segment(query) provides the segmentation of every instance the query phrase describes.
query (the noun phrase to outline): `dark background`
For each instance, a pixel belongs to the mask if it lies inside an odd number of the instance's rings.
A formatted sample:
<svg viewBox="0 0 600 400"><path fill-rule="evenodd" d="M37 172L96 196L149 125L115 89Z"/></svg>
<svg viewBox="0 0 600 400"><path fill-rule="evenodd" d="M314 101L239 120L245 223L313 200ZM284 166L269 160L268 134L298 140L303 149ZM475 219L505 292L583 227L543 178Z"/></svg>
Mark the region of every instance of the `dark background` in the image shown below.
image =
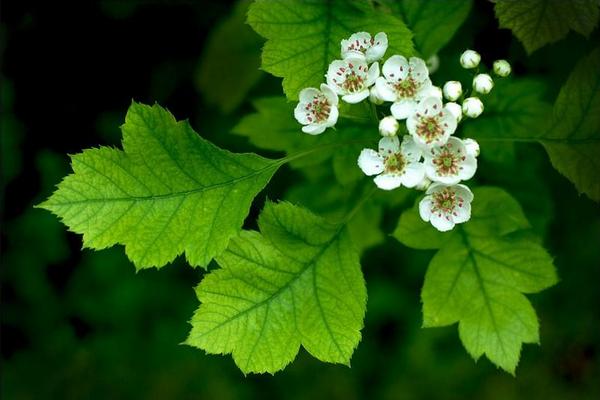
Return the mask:
<svg viewBox="0 0 600 400"><path fill-rule="evenodd" d="M498 370L484 358L475 364L460 344L455 327L421 330L419 292L430 253L407 249L390 238L384 245L366 252L362 260L370 295L364 337L349 368L321 363L302 351L292 365L274 376L242 376L229 356L206 356L202 351L179 345L189 330L187 322L198 305L192 290L204 274L178 260L173 266L136 273L119 247L97 252L81 249L81 237L68 232L53 215L31 207L47 197L69 169L67 154L97 145L119 145L119 126L132 99L147 103L159 102L180 119L188 118L201 135L228 149L249 149L243 140L228 134L230 127L252 109L247 101L227 116L204 99L196 83L205 43L211 30L232 11L233 1L119 1L65 3L49 2L5 1L1 4L2 191L1 350L0 393L3 399L76 398L367 398L510 398L587 399L600 395L599 346L600 221L597 205L578 195L571 184L552 169L544 152L535 145L518 146L518 156L524 168L535 168L547 188L544 199L527 205L534 214L541 209L544 242L555 259L561 284L531 298L540 318L542 346L525 345L516 378ZM528 57L508 31L498 31L491 3L477 1L467 22L441 56L443 62L468 46L475 46L488 61L504 56L514 61L515 75L533 74L551 82L551 101L579 57L589 46L575 34ZM279 80L265 75L247 97L282 93ZM269 186L267 196L279 199L293 173L284 168ZM488 179L500 185L507 176Z"/></svg>

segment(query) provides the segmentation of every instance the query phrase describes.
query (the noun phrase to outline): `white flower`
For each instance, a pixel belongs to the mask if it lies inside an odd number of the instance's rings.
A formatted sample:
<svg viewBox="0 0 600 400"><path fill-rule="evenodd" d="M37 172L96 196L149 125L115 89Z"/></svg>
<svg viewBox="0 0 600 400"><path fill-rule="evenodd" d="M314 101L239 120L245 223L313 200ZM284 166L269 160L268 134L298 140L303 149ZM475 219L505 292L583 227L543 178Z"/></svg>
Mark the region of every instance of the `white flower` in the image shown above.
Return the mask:
<svg viewBox="0 0 600 400"><path fill-rule="evenodd" d="M376 105L380 105L384 103L384 100L380 97L378 92L376 86L372 86L370 89L369 97L369 101L374 104Z"/></svg>
<svg viewBox="0 0 600 400"><path fill-rule="evenodd" d="M483 104L479 98L475 97L470 97L465 99L462 104L462 108L463 114L469 117L474 118L478 117L483 112L484 108Z"/></svg>
<svg viewBox="0 0 600 400"><path fill-rule="evenodd" d="M464 51L460 57L460 63L463 68L467 69L471 69L475 68L479 65L481 58L480 54L473 50L467 49L469 50Z"/></svg>
<svg viewBox="0 0 600 400"><path fill-rule="evenodd" d="M486 74L479 74L474 77L473 82L473 87L475 91L484 94L488 94L492 89L494 85L493 81L490 75Z"/></svg>
<svg viewBox="0 0 600 400"><path fill-rule="evenodd" d="M493 63L493 69L496 75L501 76L499 77L504 77L508 76L511 72L511 66L507 60L501 59L502 60L498 60Z"/></svg>
<svg viewBox="0 0 600 400"><path fill-rule="evenodd" d="M379 142L379 151L377 152L371 149L363 149L358 159L358 164L362 171L368 176L377 175L374 179L375 184L380 188L386 190L392 190L402 185L409 188L414 187L422 181L424 177L424 169L423 164L419 162L421 155L421 150L414 142L410 136L404 136L401 146L397 136L387 137L383 137Z"/></svg>
<svg viewBox="0 0 600 400"><path fill-rule="evenodd" d="M413 112L418 102L423 98L429 96L432 85L425 62L421 58L411 57L409 62L405 57L398 55L394 55L385 62L382 68L382 77L377 78L376 83L377 90L381 98L387 101L395 102L391 107L392 115L398 119L405 119Z"/></svg>
<svg viewBox="0 0 600 400"><path fill-rule="evenodd" d="M382 58L388 46L388 40L387 35L383 32L377 33L373 39L368 32L359 32L351 35L349 39L345 39L341 41L341 58L349 58L360 57L365 59L367 63L371 63Z"/></svg>
<svg viewBox="0 0 600 400"><path fill-rule="evenodd" d="M426 196L419 202L419 212L421 217L425 222L429 222L437 229L442 232L451 230L456 224L463 223L469 220L471 215L471 202L473 199L473 194L467 186L461 184L449 186L439 183L433 183L426 192Z"/></svg>
<svg viewBox="0 0 600 400"><path fill-rule="evenodd" d="M330 65L326 76L328 85L339 95L341 95L343 100L348 103L357 103L363 100L369 96L369 87L372 86L379 75L379 65L376 61L369 68L364 58L358 58L354 57L343 60L335 60Z"/></svg>
<svg viewBox="0 0 600 400"><path fill-rule="evenodd" d="M426 65L430 74L431 74L435 73L438 69L440 64L439 56L437 54L433 54L426 62Z"/></svg>
<svg viewBox="0 0 600 400"><path fill-rule="evenodd" d="M409 132L417 144L423 147L439 146L445 144L451 134L453 134L457 126L457 121L455 117L449 109L442 107L442 101L436 97L429 97L422 101L418 104L415 111L407 120L407 127Z"/></svg>
<svg viewBox="0 0 600 400"><path fill-rule="evenodd" d="M379 131L382 136L395 136L399 128L399 124L397 120L392 116L387 116L380 120L379 125Z"/></svg>
<svg viewBox="0 0 600 400"><path fill-rule="evenodd" d="M460 82L458 81L449 81L444 84L443 88L443 92L444 96L447 100L454 101L458 99L462 94L462 86Z"/></svg>
<svg viewBox="0 0 600 400"><path fill-rule="evenodd" d="M480 149L479 145L475 140L468 138L464 139L463 138L463 143L466 148L467 153L475 157L477 157L480 153Z"/></svg>
<svg viewBox="0 0 600 400"><path fill-rule="evenodd" d="M426 176L434 182L439 182L450 185L458 183L463 180L467 180L473 177L477 168L477 161L474 155L470 154L462 140L455 137L450 137L445 145L432 147L430 150L424 152L424 163Z"/></svg>
<svg viewBox="0 0 600 400"><path fill-rule="evenodd" d="M315 88L306 88L301 91L299 95L299 104L295 107L294 115L297 121L303 125L302 130L304 132L313 135L321 134L326 128L334 126L337 121L339 113L337 108L338 102L338 96L325 84L321 84L320 91Z"/></svg>
<svg viewBox="0 0 600 400"><path fill-rule="evenodd" d="M457 123L461 121L462 119L462 109L460 105L454 102L449 102L445 104L445 108L449 110L452 115L456 118Z"/></svg>

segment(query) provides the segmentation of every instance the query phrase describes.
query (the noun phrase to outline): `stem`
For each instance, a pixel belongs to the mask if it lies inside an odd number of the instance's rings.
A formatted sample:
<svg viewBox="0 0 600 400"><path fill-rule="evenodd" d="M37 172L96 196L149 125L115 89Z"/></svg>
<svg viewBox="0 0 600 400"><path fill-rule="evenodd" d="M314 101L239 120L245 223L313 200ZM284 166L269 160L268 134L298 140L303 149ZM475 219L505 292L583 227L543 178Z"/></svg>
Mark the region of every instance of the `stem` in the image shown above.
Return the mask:
<svg viewBox="0 0 600 400"><path fill-rule="evenodd" d="M361 140L354 140L350 141L340 142L331 143L301 151L297 153L286 156L277 160L277 165L279 166L304 157L317 152L323 150L341 147L347 146L355 144L365 144L370 143L365 139Z"/></svg>
<svg viewBox="0 0 600 400"><path fill-rule="evenodd" d="M341 223L341 225L346 225L355 215L360 209L370 198L375 192L377 188L375 187L377 186L372 186L370 190L358 201L352 209L344 218Z"/></svg>

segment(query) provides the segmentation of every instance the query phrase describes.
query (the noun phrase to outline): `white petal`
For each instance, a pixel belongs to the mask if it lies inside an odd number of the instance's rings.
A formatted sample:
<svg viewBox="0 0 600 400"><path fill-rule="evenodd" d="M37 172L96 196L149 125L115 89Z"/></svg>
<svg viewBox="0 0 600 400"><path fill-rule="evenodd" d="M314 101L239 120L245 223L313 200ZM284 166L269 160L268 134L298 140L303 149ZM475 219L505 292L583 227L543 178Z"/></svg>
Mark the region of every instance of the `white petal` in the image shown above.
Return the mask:
<svg viewBox="0 0 600 400"><path fill-rule="evenodd" d="M336 93L341 95L345 94L345 90L343 89L341 85L345 79L343 75L341 76L337 73L340 72L340 68L346 69L348 67L346 62L343 60L334 60L329 66L326 76L327 80L327 85Z"/></svg>
<svg viewBox="0 0 600 400"><path fill-rule="evenodd" d="M362 91L342 96L342 100L346 102L351 104L355 104L363 100L368 97L370 93L368 89L367 89L362 90Z"/></svg>
<svg viewBox="0 0 600 400"><path fill-rule="evenodd" d="M448 136L453 134L456 130L457 126L457 121L456 119L449 109L445 109L443 110L442 111L442 116L439 120L444 130L444 134Z"/></svg>
<svg viewBox="0 0 600 400"><path fill-rule="evenodd" d="M418 119L415 114L413 114L408 117L406 122L407 128L407 129L413 138L414 139L419 143L422 141L418 140L418 136L416 133L418 123Z"/></svg>
<svg viewBox="0 0 600 400"><path fill-rule="evenodd" d="M306 88L301 91L299 95L299 101L302 103L308 103L312 102L314 98L318 96L320 93L318 89L314 88L310 87L312 88Z"/></svg>
<svg viewBox="0 0 600 400"><path fill-rule="evenodd" d="M420 83L420 84L414 97L416 100L421 101L429 97L438 97L438 93L434 88L433 90L433 85L430 79L429 78Z"/></svg>
<svg viewBox="0 0 600 400"><path fill-rule="evenodd" d="M457 206L453 211L457 214L453 216L454 223L461 223L465 222L469 220L471 216L471 204L468 202L462 203L462 207Z"/></svg>
<svg viewBox="0 0 600 400"><path fill-rule="evenodd" d="M311 123L308 119L308 114L305 108L308 104L304 102L299 102L301 103L298 103L294 110L294 116L299 123L305 125Z"/></svg>
<svg viewBox="0 0 600 400"><path fill-rule="evenodd" d="M388 81L392 82L396 82L406 78L409 72L409 67L407 59L405 57L398 55L394 55L387 60L384 64L382 70L383 74Z"/></svg>
<svg viewBox="0 0 600 400"><path fill-rule="evenodd" d="M429 78L429 73L425 62L423 59L416 57L410 57L409 63L411 71L411 75L416 82L420 83L424 81Z"/></svg>
<svg viewBox="0 0 600 400"><path fill-rule="evenodd" d="M439 183L433 183L428 189L426 192L427 195L434 193L441 190L447 186L448 185L446 185Z"/></svg>
<svg viewBox="0 0 600 400"><path fill-rule="evenodd" d="M419 97L423 98L430 97L437 97L441 100L443 98L443 94L442 89L436 86L432 85L427 85L426 82L424 86L419 93Z"/></svg>
<svg viewBox="0 0 600 400"><path fill-rule="evenodd" d="M415 142L412 137L408 135L404 135L401 145L401 152L408 162L415 162L419 161L422 155L422 149Z"/></svg>
<svg viewBox="0 0 600 400"><path fill-rule="evenodd" d="M400 148L400 144L399 140L397 136L387 136L389 137L384 137L379 141L378 148L379 152L382 156L386 156L393 153L398 153Z"/></svg>
<svg viewBox="0 0 600 400"><path fill-rule="evenodd" d="M394 118L401 120L407 118L415 112L417 104L414 100L410 99L403 99L392 104L390 110Z"/></svg>
<svg viewBox="0 0 600 400"><path fill-rule="evenodd" d="M388 83L384 77L378 77L376 80L375 85L378 94L381 99L385 101L394 101L397 99L397 95L395 91L392 87L390 83Z"/></svg>
<svg viewBox="0 0 600 400"><path fill-rule="evenodd" d="M305 133L312 135L317 135L323 133L327 127L326 126L325 124L321 123L317 124L310 124L302 127L302 131Z"/></svg>
<svg viewBox="0 0 600 400"><path fill-rule="evenodd" d="M379 64L378 62L374 62L369 68L366 82L365 82L367 87L369 87L373 85L378 77L380 73Z"/></svg>
<svg viewBox="0 0 600 400"><path fill-rule="evenodd" d="M365 174L369 176L380 174L384 169L384 161L382 157L375 150L369 149L363 149L360 154L358 160L358 165Z"/></svg>
<svg viewBox="0 0 600 400"><path fill-rule="evenodd" d="M364 59L366 62L366 57L364 53L360 51L359 51L350 50L343 53L342 52L342 57L345 59L353 58L354 59Z"/></svg>
<svg viewBox="0 0 600 400"><path fill-rule="evenodd" d="M367 50L366 54L368 62L376 61L382 58L386 51L388 46L388 40L387 35L383 32L378 32L373 39L373 43L372 47Z"/></svg>
<svg viewBox="0 0 600 400"><path fill-rule="evenodd" d="M326 127L331 127L335 125L337 121L339 116L339 112L337 107L333 106L332 106L327 120L325 123Z"/></svg>
<svg viewBox="0 0 600 400"><path fill-rule="evenodd" d="M442 111L442 102L440 98L434 97L428 97L419 103L417 110L419 114L430 117L435 115Z"/></svg>
<svg viewBox="0 0 600 400"><path fill-rule="evenodd" d="M430 221L433 226L440 231L445 232L450 230L454 228L455 224L452 217L443 213L438 212L436 213L432 213L431 218L430 216Z"/></svg>
<svg viewBox="0 0 600 400"><path fill-rule="evenodd" d="M339 101L338 98L337 94L327 85L323 83L323 84L320 85L320 89L327 99L332 106L337 106Z"/></svg>
<svg viewBox="0 0 600 400"><path fill-rule="evenodd" d="M454 189L457 194L463 198L465 202L471 202L474 198L473 194L469 188L469 187L463 184L459 184L454 187Z"/></svg>
<svg viewBox="0 0 600 400"><path fill-rule="evenodd" d="M402 183L405 187L409 188L413 188L422 181L425 175L424 172L424 167L422 163L417 162L413 162L406 165L404 172L402 176Z"/></svg>
<svg viewBox="0 0 600 400"><path fill-rule="evenodd" d="M425 196L419 203L419 214L423 221L428 222L429 222L431 214L432 202L432 196Z"/></svg>
<svg viewBox="0 0 600 400"><path fill-rule="evenodd" d="M471 179L474 175L477 169L477 162L476 158L471 155L467 154L464 161L460 165L461 169L459 173L460 180L466 180Z"/></svg>
<svg viewBox="0 0 600 400"><path fill-rule="evenodd" d="M402 180L400 176L393 174L381 174L374 178L374 182L380 189L387 190L392 190L401 186Z"/></svg>

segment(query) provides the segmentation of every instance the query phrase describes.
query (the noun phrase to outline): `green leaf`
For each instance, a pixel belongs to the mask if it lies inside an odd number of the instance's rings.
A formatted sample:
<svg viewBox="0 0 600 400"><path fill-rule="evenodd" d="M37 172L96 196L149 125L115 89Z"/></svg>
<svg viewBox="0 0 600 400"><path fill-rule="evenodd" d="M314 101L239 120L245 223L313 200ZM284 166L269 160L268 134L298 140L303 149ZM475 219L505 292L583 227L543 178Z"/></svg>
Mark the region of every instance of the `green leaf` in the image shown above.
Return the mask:
<svg viewBox="0 0 600 400"><path fill-rule="evenodd" d="M464 22L470 11L472 4L472 0L445 0L442 5L438 0L405 0L401 1L395 1L389 4L402 15L405 22L414 34L414 39L415 47L419 52L423 58L427 59L438 52L441 49L450 41L458 29Z"/></svg>
<svg viewBox="0 0 600 400"><path fill-rule="evenodd" d="M262 76L260 69L260 51L263 41L245 22L246 16L250 1L244 0L238 2L232 14L218 25L211 34L206 45L196 79L197 84L206 101L211 104L216 104L223 112L228 113L234 110L244 99L247 93Z"/></svg>
<svg viewBox="0 0 600 400"><path fill-rule="evenodd" d="M83 234L84 247L101 249L117 244L124 245L127 254L137 268L162 267L184 252L190 265L206 265L226 248L229 239L239 231L254 196L263 188L280 165L282 161L269 160L253 154L234 154L218 148L197 135L186 121L176 121L168 111L157 105L149 106L133 102L122 127L124 151L107 147L89 149L71 157L73 172L62 181L53 195L39 206L56 214L74 232Z"/></svg>
<svg viewBox="0 0 600 400"><path fill-rule="evenodd" d="M511 29L513 33L523 44L528 54L545 45L559 40L566 36L569 30L573 30L587 37L597 24L599 13L599 0L580 0L574 1L552 0L493 0L495 4L495 13L501 28Z"/></svg>
<svg viewBox="0 0 600 400"><path fill-rule="evenodd" d="M322 361L349 364L351 356L361 337L366 304L366 290L357 255L344 224L331 224L306 210L285 202L277 204L268 202L259 219L260 232L244 231L231 241L227 251L217 258L220 268L207 275L195 291L202 304L192 318L192 329L186 343L204 350L209 353L224 354L231 353L235 362L244 373L275 372L282 369L294 359L301 345L312 355Z"/></svg>
<svg viewBox="0 0 600 400"><path fill-rule="evenodd" d="M555 168L573 182L578 190L596 201L600 201L600 52L600 48L596 48L592 53L578 63L560 92L554 107L552 127L544 136L542 142L550 157L552 163Z"/></svg>
<svg viewBox="0 0 600 400"><path fill-rule="evenodd" d="M459 323L459 335L466 349L476 360L484 354L496 365L513 374L518 364L522 343L539 343L539 326L535 312L523 293L536 293L556 283L557 279L551 258L543 248L528 235L521 234L529 225L516 201L499 188L481 187L474 190L472 220L448 233L435 235L419 217L417 207L403 213L394 236L404 244L417 248L440 248L431 261L427 271L421 295L423 304L423 327L436 327Z"/></svg>
<svg viewBox="0 0 600 400"><path fill-rule="evenodd" d="M316 87L324 81L324 76L331 61L340 58L340 41L348 37L353 33L363 31L373 34L383 31L388 35L389 46L386 54L402 54L406 56L412 55L413 49L410 32L401 20L380 10L375 10L369 2L357 0L282 0L278 1L258 0L249 8L248 21L255 31L267 39L262 55L262 68L273 75L283 78L283 88L288 99L296 100L300 90L306 87Z"/></svg>

